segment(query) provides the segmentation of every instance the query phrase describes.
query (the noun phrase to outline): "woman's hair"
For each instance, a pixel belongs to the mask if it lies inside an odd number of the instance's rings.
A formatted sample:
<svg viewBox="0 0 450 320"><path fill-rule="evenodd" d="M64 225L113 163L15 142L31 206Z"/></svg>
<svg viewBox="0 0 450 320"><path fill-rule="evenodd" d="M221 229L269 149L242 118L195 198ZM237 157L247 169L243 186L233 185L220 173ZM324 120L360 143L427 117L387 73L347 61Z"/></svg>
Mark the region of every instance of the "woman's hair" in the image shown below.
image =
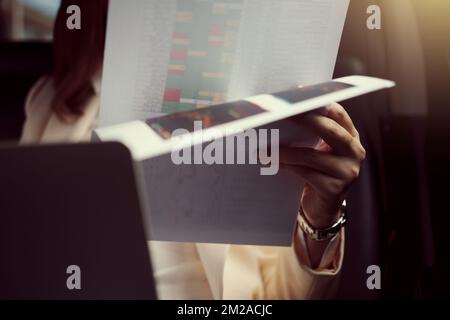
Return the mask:
<svg viewBox="0 0 450 320"><path fill-rule="evenodd" d="M84 108L86 104L95 93L92 83L92 79L101 69L103 58L106 28L108 0L62 0L56 19L54 27L54 41L53 50L54 60L52 76L55 93L51 105L53 112L63 120L67 120L70 115L78 116L83 114ZM80 10L81 29L76 29L70 30L67 26L67 19L71 16L67 12L67 8L71 5L75 5L79 6Z"/></svg>

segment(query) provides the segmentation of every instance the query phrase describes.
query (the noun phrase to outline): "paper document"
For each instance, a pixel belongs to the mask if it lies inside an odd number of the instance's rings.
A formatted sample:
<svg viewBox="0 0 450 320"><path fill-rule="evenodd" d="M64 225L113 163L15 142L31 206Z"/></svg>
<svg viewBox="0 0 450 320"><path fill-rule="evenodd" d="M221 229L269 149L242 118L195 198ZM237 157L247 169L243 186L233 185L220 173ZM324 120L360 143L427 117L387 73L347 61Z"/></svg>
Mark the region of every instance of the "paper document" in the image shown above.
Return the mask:
<svg viewBox="0 0 450 320"><path fill-rule="evenodd" d="M137 0L127 1L110 0L101 100L100 126L110 125L132 120L149 118L155 114L186 110L205 105L240 99L262 93L279 91L296 85L318 83L331 79L349 1L345 0Z"/></svg>
<svg viewBox="0 0 450 320"><path fill-rule="evenodd" d="M259 166L235 165L174 165L170 157L172 139L165 139L153 129L161 125L169 132L174 123L152 123L149 119L165 114L202 108L259 95L331 80L349 0L110 0L104 63L98 138L105 140L120 140L128 146L139 163L144 181L144 193L147 206L145 217L149 239L157 240L272 245L291 245L302 185L299 178L283 171L273 176L261 176ZM283 122L281 133L282 138L297 138L299 144L313 147L318 139ZM242 120L252 127L258 124L270 123L273 115L266 111ZM242 105L237 113L254 112Z"/></svg>
<svg viewBox="0 0 450 320"><path fill-rule="evenodd" d="M258 95L241 100L172 114L142 121L133 121L96 130L96 137L102 141L118 141L124 143L130 150L135 160L140 162L144 179L144 190L147 203L146 225L151 239L178 241L213 242L278 245L289 244L294 220L299 202L300 186L299 178L282 170L271 171L273 162L270 168L261 168L256 161L251 165L236 164L234 160L240 146L245 146L245 158L256 153L258 148L267 146L268 138L265 145L247 143L239 131L256 128L263 129L276 128L279 132L279 139L270 142L271 150L275 145L301 142L314 145L314 137L298 125L284 119L317 109L322 110L321 106L394 86L393 81L359 76L350 76L319 84L286 90L277 93ZM215 158L212 163L175 163L173 156L180 152L190 160L200 151L200 160L208 148ZM197 129L194 122L201 118L208 125ZM185 132L180 135L171 135L180 128ZM269 177L262 173L272 171Z"/></svg>
<svg viewBox="0 0 450 320"><path fill-rule="evenodd" d="M185 111L177 112L140 121L132 121L106 127L96 130L101 135L103 140L114 140L119 141L127 145L133 155L134 159L139 161L170 153L177 149L186 148L208 142L249 129L263 127L284 119L326 106L334 102L338 102L372 92L393 87L395 83L391 81L377 78L362 76L349 76L317 84L290 89L270 94L263 94L245 98L246 99ZM290 126L285 122L277 123L277 128L283 131L281 141L291 144L295 143L313 147L316 139L306 130L294 126ZM175 136L171 134L180 128L185 134ZM203 125L197 129L195 123L199 121Z"/></svg>

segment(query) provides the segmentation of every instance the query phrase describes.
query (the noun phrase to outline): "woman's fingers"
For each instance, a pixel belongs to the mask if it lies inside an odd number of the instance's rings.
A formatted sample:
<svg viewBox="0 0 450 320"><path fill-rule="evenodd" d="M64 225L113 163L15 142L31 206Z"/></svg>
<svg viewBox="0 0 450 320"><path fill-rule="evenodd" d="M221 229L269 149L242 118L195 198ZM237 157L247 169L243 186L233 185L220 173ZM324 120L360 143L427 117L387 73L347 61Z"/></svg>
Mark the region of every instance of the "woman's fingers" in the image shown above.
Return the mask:
<svg viewBox="0 0 450 320"><path fill-rule="evenodd" d="M283 167L297 174L303 178L315 191L326 199L332 197L343 194L349 186L344 180L333 177L321 172L311 168L304 166L299 166L283 165Z"/></svg>
<svg viewBox="0 0 450 320"><path fill-rule="evenodd" d="M346 111L341 105L337 103L334 103L329 106L327 115L326 116L332 119L337 123L347 130L353 137L355 137L359 138L359 134L352 121L349 115Z"/></svg>
<svg viewBox="0 0 450 320"><path fill-rule="evenodd" d="M357 162L349 158L340 157L331 153L316 150L309 148L294 148L282 147L280 150L280 163L293 166L303 166L311 168L336 178L343 179L350 181L354 180L359 176L360 166L359 162Z"/></svg>
<svg viewBox="0 0 450 320"><path fill-rule="evenodd" d="M336 196L345 194L347 190L352 183L359 175L361 163L364 159L366 154L365 150L360 142L359 135L351 119L343 107L338 104L332 104L328 109L328 113L312 112L298 117L290 118L300 125L309 129L317 135L323 140L317 150L310 148L287 148L285 147L280 149L280 162L285 167L301 176L313 189L326 198L331 199Z"/></svg>
<svg viewBox="0 0 450 320"><path fill-rule="evenodd" d="M345 128L332 119L324 116L313 114L307 114L302 120L302 125L308 128L313 132L324 140L332 149L336 154L344 156L349 156L353 157L358 156L362 153L363 149L359 141L359 138L351 135Z"/></svg>
<svg viewBox="0 0 450 320"><path fill-rule="evenodd" d="M317 112L313 112L290 119L300 125L306 127L322 138L333 150L337 155L348 156L361 160L365 159L365 151L360 142L359 138L359 134L354 125L350 117L343 107L336 103L330 105L326 114Z"/></svg>
<svg viewBox="0 0 450 320"><path fill-rule="evenodd" d="M319 116L323 116L332 119L341 126L348 131L351 135L355 137L359 137L359 134L346 110L338 103L333 103L326 108L322 110L322 109L303 114L289 118L288 120L292 121L298 124L303 125L304 123L304 119L310 117Z"/></svg>

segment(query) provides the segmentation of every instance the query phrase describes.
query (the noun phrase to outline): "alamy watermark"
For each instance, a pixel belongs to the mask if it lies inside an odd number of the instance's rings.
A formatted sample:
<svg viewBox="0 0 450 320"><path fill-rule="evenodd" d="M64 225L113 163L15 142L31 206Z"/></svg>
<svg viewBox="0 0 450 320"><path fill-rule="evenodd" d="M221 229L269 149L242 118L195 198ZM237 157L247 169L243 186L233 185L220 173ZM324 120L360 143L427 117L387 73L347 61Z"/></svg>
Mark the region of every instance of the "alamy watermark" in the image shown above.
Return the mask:
<svg viewBox="0 0 450 320"><path fill-rule="evenodd" d="M367 267L366 271L367 275L369 275L366 281L366 285L369 290L380 290L381 288L381 268L377 265L371 265Z"/></svg>
<svg viewBox="0 0 450 320"><path fill-rule="evenodd" d="M381 8L377 5L369 5L366 11L369 16L366 21L366 25L369 30L380 30L382 26L381 23Z"/></svg>
<svg viewBox="0 0 450 320"><path fill-rule="evenodd" d="M177 165L185 164L230 165L236 164L243 165L261 165L260 172L261 175L276 175L279 170L279 129L253 129L241 130L228 128L224 130L220 130L212 128L202 132L203 126L202 121L194 121L194 132L201 132L201 143L192 141L193 137L187 129L177 129L173 131L172 136L179 141L171 153L172 162ZM193 143L194 147L190 147Z"/></svg>
<svg viewBox="0 0 450 320"><path fill-rule="evenodd" d="M69 276L67 277L66 284L68 290L81 290L81 268L77 265L71 265L67 267L66 272Z"/></svg>
<svg viewBox="0 0 450 320"><path fill-rule="evenodd" d="M71 5L66 8L66 12L68 16L66 20L66 25L69 30L81 30L81 8L77 5ZM372 4L368 6L366 12L369 16L366 21L366 25L369 30L381 30L381 8L377 5Z"/></svg>
<svg viewBox="0 0 450 320"><path fill-rule="evenodd" d="M81 28L81 10L79 6L77 5L71 5L67 7L66 12L69 15L66 21L66 27L70 30L80 30Z"/></svg>

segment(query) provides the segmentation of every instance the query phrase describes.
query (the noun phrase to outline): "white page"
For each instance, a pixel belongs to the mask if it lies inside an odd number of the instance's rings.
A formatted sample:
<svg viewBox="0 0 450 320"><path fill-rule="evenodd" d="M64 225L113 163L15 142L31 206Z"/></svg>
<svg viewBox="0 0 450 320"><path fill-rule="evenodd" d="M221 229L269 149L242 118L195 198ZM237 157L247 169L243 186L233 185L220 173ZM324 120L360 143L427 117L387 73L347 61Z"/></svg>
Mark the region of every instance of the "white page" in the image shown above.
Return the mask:
<svg viewBox="0 0 450 320"><path fill-rule="evenodd" d="M181 9L179 4L193 3L194 8L199 3L211 3L219 7L229 4L228 12L237 26L230 28L225 28L223 38L227 47L222 50L223 58L230 60L228 64L224 63L219 68L222 72L211 71L213 78L203 78L194 72L189 73L182 82L194 86L199 92L208 90L210 82L221 81L213 76L227 76L215 89L225 97L217 97L215 103L243 98L261 93L278 91L299 84L319 83L331 79L349 0L238 0L228 1L206 0L134 0L128 1L110 0L102 89L101 109L99 122L101 126L111 125L132 120L150 118L156 113L164 112L163 103L164 93L167 83L169 66L174 64L171 60L172 49L184 47L175 44L174 36L179 29L183 30L183 23L177 22L176 18ZM205 61L205 57L195 57L196 53L209 52L202 41L194 41L184 46L189 55L188 62L202 64L206 73L215 67ZM212 11L203 15L201 21L188 36L195 39L195 33L204 28L214 26L214 22L207 21L216 17ZM182 63L174 63L179 67Z"/></svg>
<svg viewBox="0 0 450 320"><path fill-rule="evenodd" d="M229 1L197 0L110 0L101 100L100 126L108 126L128 121L149 118L167 110L176 111L178 105L185 108L190 102L194 108L197 104L217 103L284 89L300 84L316 83L331 79L349 0L233 0ZM297 177L282 172L275 176L260 176L257 166L189 165L175 166L166 155L142 162L148 209L146 220L149 239L156 240L276 245L290 245L299 202L301 183ZM192 41L201 29L212 27L207 22L197 23L190 35L191 43L185 45L188 58L185 64L173 60L173 48L180 49L180 42L185 41L183 23L192 18L188 11L179 9L189 4L212 5L212 10L202 12L202 19L215 19L214 14L231 16L226 21L231 30L207 38L210 43ZM182 92L177 103L164 101L165 90L172 87L169 70L178 70L185 66L184 74L181 78L182 88L193 88L194 96ZM222 41L227 49L220 53L221 65L205 60L204 52L217 53L207 45ZM204 68L196 73L191 70L191 64ZM314 139L306 142L313 146Z"/></svg>
<svg viewBox="0 0 450 320"><path fill-rule="evenodd" d="M296 85L304 85L318 83L331 79L333 73L335 61L348 5L348 0L335 0L249 0L244 2L244 6L239 33L239 38L228 95L229 100L235 100L262 93L277 92Z"/></svg>

